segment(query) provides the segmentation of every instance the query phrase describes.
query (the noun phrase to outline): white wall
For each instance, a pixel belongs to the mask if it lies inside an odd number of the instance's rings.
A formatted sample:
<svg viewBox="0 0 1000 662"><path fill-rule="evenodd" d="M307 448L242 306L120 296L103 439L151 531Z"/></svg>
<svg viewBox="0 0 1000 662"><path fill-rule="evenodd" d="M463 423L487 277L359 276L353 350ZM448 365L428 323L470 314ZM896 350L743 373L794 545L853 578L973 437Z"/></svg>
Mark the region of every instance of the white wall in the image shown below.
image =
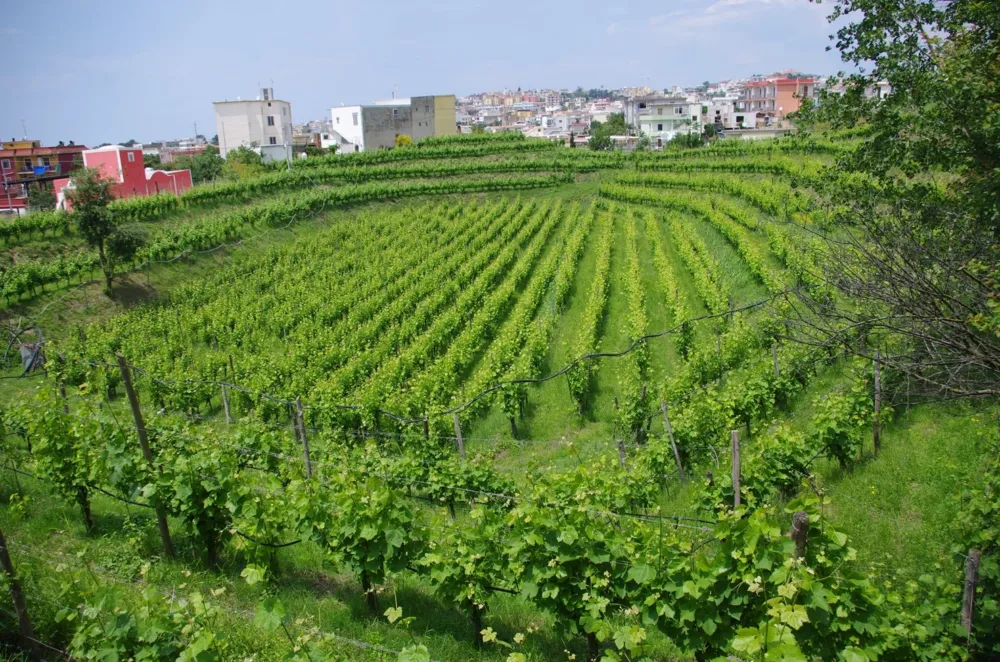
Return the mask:
<svg viewBox="0 0 1000 662"><path fill-rule="evenodd" d="M359 150L364 151L363 112L362 106L342 106L332 108L331 112L332 130L351 143L358 146ZM339 149L344 152L344 145Z"/></svg>
<svg viewBox="0 0 1000 662"><path fill-rule="evenodd" d="M275 145L292 145L292 117L290 103L282 101L254 101L220 102L214 104L220 153L224 159L229 150L253 143L262 146L270 145L273 137ZM274 118L273 125L269 125L267 120L269 116Z"/></svg>

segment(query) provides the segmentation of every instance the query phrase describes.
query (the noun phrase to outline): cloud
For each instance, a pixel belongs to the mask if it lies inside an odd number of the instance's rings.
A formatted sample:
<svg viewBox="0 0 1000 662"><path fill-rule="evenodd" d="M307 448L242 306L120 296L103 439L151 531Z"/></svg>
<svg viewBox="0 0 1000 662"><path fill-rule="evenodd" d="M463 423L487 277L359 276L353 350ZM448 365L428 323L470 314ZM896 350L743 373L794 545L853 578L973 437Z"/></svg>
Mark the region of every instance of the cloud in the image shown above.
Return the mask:
<svg viewBox="0 0 1000 662"><path fill-rule="evenodd" d="M817 5L810 3L806 5L800 0L717 0L700 11L678 10L651 17L648 21L649 28L658 34L680 40L710 39L719 37L722 26L740 21L745 21L759 14L778 9L784 11L805 7L812 7L814 12Z"/></svg>
<svg viewBox="0 0 1000 662"><path fill-rule="evenodd" d="M5 35L17 35L22 34L22 30L15 28L0 28L0 34Z"/></svg>

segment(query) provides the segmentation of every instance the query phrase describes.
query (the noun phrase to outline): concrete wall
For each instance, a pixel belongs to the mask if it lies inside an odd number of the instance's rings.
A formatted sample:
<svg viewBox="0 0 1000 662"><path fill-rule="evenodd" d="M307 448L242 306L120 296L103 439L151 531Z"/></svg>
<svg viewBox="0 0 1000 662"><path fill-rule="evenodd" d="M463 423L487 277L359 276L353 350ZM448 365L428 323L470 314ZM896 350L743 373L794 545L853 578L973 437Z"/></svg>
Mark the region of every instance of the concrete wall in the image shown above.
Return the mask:
<svg viewBox="0 0 1000 662"><path fill-rule="evenodd" d="M370 106L364 107L361 119L364 136L362 150L367 151L395 147L396 136L403 134L409 135L411 131L411 110L408 106Z"/></svg>
<svg viewBox="0 0 1000 662"><path fill-rule="evenodd" d="M258 145L290 145L292 141L292 122L291 107L288 102L275 100L267 101L255 101L219 102L214 104L220 153L224 159L229 150L254 143ZM268 117L273 117L273 125L268 123Z"/></svg>
<svg viewBox="0 0 1000 662"><path fill-rule="evenodd" d="M423 96L421 97L412 97L410 105L412 126L410 134L414 141L417 141L430 136L435 135L435 114L436 108L434 96Z"/></svg>
<svg viewBox="0 0 1000 662"><path fill-rule="evenodd" d="M455 95L438 95L434 97L434 135L451 135L457 132L457 127L455 104L456 100Z"/></svg>

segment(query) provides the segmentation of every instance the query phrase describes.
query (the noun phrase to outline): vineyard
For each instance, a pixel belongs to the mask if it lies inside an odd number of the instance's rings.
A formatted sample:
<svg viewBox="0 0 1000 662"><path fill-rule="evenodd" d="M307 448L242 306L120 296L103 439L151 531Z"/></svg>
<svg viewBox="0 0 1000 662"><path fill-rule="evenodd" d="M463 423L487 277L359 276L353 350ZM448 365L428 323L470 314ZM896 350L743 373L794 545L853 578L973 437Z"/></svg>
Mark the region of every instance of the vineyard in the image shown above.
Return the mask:
<svg viewBox="0 0 1000 662"><path fill-rule="evenodd" d="M861 306L830 284L827 244L847 232L821 192L826 170L862 137L846 134L759 142L719 141L701 149L599 154L505 135L431 139L406 149L304 159L282 172L110 205L120 220L146 228L149 239L118 277L145 296L127 304L99 294L98 264L66 214L36 214L0 228L7 250L0 282L10 328L41 328L46 370L29 373L9 360L3 378L0 552L13 602L3 595L2 642L44 659L361 660L885 660L989 659L1000 650L997 577L996 428L987 404L922 404L910 397L910 377L887 368L879 357L903 351L895 338L845 324L836 346L810 342L817 309Z"/></svg>

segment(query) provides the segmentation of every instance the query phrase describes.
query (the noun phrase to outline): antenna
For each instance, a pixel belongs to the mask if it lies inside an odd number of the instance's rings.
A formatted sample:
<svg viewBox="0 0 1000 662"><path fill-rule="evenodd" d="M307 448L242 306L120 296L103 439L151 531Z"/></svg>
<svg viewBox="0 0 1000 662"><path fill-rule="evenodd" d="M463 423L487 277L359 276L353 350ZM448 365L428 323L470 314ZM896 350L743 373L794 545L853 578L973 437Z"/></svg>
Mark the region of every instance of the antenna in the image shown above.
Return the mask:
<svg viewBox="0 0 1000 662"><path fill-rule="evenodd" d="M23 139L27 141L27 132L25 124L25 121L22 117L21 121L23 133Z"/></svg>

